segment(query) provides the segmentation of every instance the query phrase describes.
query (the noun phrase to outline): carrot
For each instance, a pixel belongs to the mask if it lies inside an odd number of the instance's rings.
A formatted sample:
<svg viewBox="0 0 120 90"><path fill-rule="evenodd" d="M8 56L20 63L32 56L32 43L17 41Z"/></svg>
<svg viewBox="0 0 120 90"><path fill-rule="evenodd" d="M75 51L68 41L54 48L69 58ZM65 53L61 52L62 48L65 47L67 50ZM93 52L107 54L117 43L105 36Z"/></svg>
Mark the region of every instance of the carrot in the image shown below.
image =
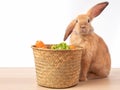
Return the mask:
<svg viewBox="0 0 120 90"><path fill-rule="evenodd" d="M45 44L41 41L39 40L38 42L37 40L35 46L38 48L46 48Z"/></svg>
<svg viewBox="0 0 120 90"><path fill-rule="evenodd" d="M73 45L70 45L70 49L75 49L77 48Z"/></svg>

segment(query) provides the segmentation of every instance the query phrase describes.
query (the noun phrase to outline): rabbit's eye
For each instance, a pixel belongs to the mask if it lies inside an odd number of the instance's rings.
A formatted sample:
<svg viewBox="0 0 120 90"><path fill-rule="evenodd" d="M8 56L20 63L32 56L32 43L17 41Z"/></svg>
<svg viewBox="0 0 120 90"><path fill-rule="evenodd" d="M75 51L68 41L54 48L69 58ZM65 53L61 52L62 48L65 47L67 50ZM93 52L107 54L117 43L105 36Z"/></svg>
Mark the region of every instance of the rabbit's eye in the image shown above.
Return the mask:
<svg viewBox="0 0 120 90"><path fill-rule="evenodd" d="M88 19L88 24L90 21L90 19Z"/></svg>
<svg viewBox="0 0 120 90"><path fill-rule="evenodd" d="M78 20L76 20L76 23L78 23Z"/></svg>

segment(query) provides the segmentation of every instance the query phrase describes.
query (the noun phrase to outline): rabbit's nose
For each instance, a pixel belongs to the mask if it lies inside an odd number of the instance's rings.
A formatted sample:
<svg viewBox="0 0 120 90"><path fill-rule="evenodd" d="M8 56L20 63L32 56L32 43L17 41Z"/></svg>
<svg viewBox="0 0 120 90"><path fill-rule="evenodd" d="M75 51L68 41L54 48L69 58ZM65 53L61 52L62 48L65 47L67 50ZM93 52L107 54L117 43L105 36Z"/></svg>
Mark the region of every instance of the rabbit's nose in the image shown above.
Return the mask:
<svg viewBox="0 0 120 90"><path fill-rule="evenodd" d="M81 29L85 29L87 27L85 25L81 25L80 27Z"/></svg>
<svg viewBox="0 0 120 90"><path fill-rule="evenodd" d="M81 25L80 28L81 28L81 32L84 32L85 34L86 30L86 26L85 25Z"/></svg>

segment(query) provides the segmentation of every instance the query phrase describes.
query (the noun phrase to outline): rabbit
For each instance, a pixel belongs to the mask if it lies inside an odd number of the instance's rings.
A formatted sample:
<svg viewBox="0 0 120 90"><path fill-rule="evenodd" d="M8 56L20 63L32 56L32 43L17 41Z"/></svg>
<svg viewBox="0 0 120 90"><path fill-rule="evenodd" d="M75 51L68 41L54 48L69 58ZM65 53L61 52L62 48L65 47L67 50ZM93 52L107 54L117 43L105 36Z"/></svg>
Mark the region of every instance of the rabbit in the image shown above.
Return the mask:
<svg viewBox="0 0 120 90"><path fill-rule="evenodd" d="M65 33L64 38L64 42L67 39L70 34L71 34L70 39L70 44L71 44L77 47L81 47L83 48L83 52L82 56L81 65L80 77L79 79L80 81L84 81L94 79L106 78L109 74L111 69L111 59L109 51L107 46L103 39L95 33L93 28L91 24L91 21L101 13L106 7L109 3L109 2L105 1L107 2L102 2L97 4L94 6L85 14L78 15L68 26Z"/></svg>

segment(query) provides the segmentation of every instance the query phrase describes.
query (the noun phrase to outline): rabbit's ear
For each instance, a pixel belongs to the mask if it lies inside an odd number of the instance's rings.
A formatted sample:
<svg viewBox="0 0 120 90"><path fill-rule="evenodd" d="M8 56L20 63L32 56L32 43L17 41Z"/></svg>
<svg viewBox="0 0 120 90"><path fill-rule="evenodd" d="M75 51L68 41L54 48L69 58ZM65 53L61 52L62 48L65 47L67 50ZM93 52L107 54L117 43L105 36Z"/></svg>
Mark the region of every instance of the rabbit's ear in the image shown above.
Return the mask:
<svg viewBox="0 0 120 90"><path fill-rule="evenodd" d="M72 32L76 23L76 20L73 20L68 26L65 33L64 38L64 42Z"/></svg>
<svg viewBox="0 0 120 90"><path fill-rule="evenodd" d="M109 3L110 2L101 2L103 3L99 3L91 8L88 12L87 14L90 18L91 19L92 19L98 16L106 7Z"/></svg>

